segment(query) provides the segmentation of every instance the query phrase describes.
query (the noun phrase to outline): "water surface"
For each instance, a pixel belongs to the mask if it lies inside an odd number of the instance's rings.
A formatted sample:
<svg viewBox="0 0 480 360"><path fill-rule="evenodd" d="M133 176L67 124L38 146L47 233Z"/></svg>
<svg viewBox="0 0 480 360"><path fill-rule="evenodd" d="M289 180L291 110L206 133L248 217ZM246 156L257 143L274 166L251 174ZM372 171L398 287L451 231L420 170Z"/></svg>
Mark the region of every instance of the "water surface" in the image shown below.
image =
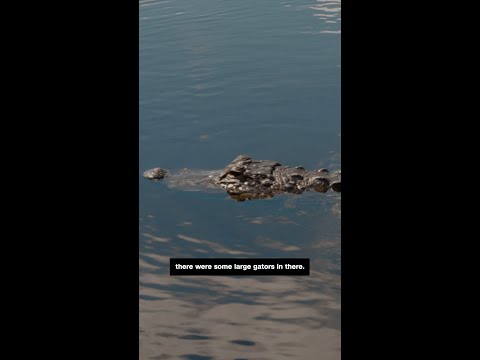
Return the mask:
<svg viewBox="0 0 480 360"><path fill-rule="evenodd" d="M140 187L140 359L340 359L340 193L307 193L300 195L284 195L265 200L236 202L223 192L188 191L141 179ZM340 1L220 0L140 1L140 175L146 169L157 166L169 169L221 169L239 154L247 154L255 158L276 160L285 165L302 165L307 168L340 169ZM168 275L169 257L307 257L311 259L311 277L172 277Z"/></svg>

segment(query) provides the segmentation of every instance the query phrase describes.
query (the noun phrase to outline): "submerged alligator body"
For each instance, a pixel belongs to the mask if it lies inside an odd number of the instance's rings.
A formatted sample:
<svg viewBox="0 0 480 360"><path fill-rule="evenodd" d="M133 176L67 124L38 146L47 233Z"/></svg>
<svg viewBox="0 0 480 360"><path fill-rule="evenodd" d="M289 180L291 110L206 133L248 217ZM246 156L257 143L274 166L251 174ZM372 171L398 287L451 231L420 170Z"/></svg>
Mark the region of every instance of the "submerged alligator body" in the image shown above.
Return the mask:
<svg viewBox="0 0 480 360"><path fill-rule="evenodd" d="M281 193L292 193L299 194L305 191L313 190L324 193L330 189L337 192L341 192L341 171L331 173L325 169L309 171L300 166L294 167L283 166L278 162L267 160L255 160L246 155L239 155L224 169L220 171L191 171L185 170L181 172L171 174L165 170L160 168L151 169L144 172L144 177L151 180L158 181L165 178L180 185L184 183L197 188L224 188L233 199L240 200L268 198Z"/></svg>

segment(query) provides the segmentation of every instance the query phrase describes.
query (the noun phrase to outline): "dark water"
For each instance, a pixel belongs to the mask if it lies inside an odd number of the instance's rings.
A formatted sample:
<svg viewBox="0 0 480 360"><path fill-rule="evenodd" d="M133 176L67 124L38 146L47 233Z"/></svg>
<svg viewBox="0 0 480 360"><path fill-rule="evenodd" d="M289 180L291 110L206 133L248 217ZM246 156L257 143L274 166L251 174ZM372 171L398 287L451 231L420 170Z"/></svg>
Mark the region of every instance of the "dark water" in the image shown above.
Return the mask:
<svg viewBox="0 0 480 360"><path fill-rule="evenodd" d="M196 191L141 179L140 187L140 359L340 359L340 193L285 195L266 200L236 202L223 192ZM340 1L224 0L191 0L149 1L141 0L140 5L140 175L146 169L159 166L169 169L221 169L239 154L247 154L255 158L276 160L285 165L301 165L310 169L321 167L340 169ZM311 277L169 277L169 257L307 257L311 259Z"/></svg>

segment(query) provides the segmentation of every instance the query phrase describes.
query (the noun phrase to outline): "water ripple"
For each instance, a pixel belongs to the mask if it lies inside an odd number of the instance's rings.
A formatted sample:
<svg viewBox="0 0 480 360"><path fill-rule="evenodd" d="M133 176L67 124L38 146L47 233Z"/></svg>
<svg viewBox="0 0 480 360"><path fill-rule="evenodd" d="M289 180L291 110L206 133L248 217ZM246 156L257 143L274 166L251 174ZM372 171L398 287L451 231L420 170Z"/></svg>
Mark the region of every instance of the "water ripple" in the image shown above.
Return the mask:
<svg viewBox="0 0 480 360"><path fill-rule="evenodd" d="M315 5L308 7L316 13L312 14L325 24L326 28L317 32L319 33L327 34L328 33L337 34L341 33L340 27L341 15L341 0L316 0L317 3Z"/></svg>
<svg viewBox="0 0 480 360"><path fill-rule="evenodd" d="M295 353L298 359L316 359L320 353L322 359L338 359L340 352L340 300L338 291L331 285L338 284L339 277L313 272L308 279L283 278L227 277L195 277L194 280L182 277L141 277L140 320L140 331L141 359L149 359L162 354L176 357L183 356L185 348L192 354L220 359L244 358L247 353L255 354L255 358L288 359L288 353ZM198 289L209 289L200 293Z"/></svg>
<svg viewBox="0 0 480 360"><path fill-rule="evenodd" d="M340 145L340 53L339 38L341 18L341 0L320 1L310 0L139 0L140 24L140 176L145 169L158 166L170 169L188 168L181 173L187 175L166 183L141 182L139 246L140 359L177 359L196 360L219 359L340 359L340 194L321 194L283 195L264 201L239 203L232 201L224 191L210 192L192 175L224 167L236 154L247 153L256 158L277 160L284 164L302 165L310 169L324 167L335 171L341 158L331 158ZM169 277L169 260L173 257L309 257L311 261L311 277Z"/></svg>

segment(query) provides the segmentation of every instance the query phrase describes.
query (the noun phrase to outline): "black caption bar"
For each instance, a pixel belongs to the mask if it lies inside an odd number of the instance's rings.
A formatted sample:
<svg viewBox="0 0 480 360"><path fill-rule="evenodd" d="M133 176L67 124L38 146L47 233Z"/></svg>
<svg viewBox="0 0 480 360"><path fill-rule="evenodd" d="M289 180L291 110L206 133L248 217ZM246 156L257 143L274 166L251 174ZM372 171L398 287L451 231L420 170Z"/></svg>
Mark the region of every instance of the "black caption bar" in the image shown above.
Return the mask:
<svg viewBox="0 0 480 360"><path fill-rule="evenodd" d="M193 276L197 275L206 276L237 276L242 275L255 276L263 276L267 275L274 276L310 276L310 259L304 258L252 258L248 259L234 258L217 258L213 259L203 258L170 258L170 275L173 276Z"/></svg>

